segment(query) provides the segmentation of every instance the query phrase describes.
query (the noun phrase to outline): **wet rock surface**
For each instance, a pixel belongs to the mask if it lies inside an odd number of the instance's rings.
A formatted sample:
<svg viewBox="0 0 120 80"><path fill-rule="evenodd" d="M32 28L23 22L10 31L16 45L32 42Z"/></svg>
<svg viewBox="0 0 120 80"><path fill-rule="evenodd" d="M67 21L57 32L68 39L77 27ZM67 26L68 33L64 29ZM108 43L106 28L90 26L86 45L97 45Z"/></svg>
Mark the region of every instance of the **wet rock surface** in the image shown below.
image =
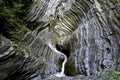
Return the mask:
<svg viewBox="0 0 120 80"><path fill-rule="evenodd" d="M16 34L12 35L16 41L17 46L15 46L14 41L10 41L10 40L4 37L0 37L0 80L82 80L97 79L101 79L102 73L106 71L113 71L120 68L120 1L118 0L105 1L103 0L47 0L35 0L33 4L31 5L28 16L28 26L24 29L16 30ZM62 64L65 59L63 55L63 54L67 56L67 61L65 64L65 70L64 72L66 76L60 77L55 76L56 73L61 72ZM48 43L51 42L51 45ZM58 54L61 52L62 54Z"/></svg>

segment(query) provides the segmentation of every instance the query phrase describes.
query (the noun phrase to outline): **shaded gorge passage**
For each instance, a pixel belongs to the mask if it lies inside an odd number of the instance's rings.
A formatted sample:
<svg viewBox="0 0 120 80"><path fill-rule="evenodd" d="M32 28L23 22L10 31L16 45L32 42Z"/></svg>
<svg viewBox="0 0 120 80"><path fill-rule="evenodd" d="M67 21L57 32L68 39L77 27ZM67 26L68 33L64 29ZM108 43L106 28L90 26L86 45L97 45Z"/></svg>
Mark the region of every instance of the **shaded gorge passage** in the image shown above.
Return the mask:
<svg viewBox="0 0 120 80"><path fill-rule="evenodd" d="M55 54L59 54L63 55L63 59L64 57L61 67L61 71L55 74L54 75L58 77L62 77L66 75L64 72L65 72L65 64L67 61L67 56L63 51L59 51L55 46L55 45L52 44L52 41L48 42L48 44L51 49L57 53Z"/></svg>
<svg viewBox="0 0 120 80"><path fill-rule="evenodd" d="M115 63L119 63L118 58L120 57L119 53L119 49L120 41L119 43L120 38L119 19L119 1L117 0L108 1L92 0L40 0L36 0L31 7L30 12L28 15L30 26L33 34L39 38L44 44L48 45L53 52L58 55L59 54L63 56L64 58L67 57L67 62L65 58L61 63L63 64L59 64L62 66L56 66L61 69L60 71L57 69L58 74L62 73L64 76L63 72L68 76L74 76L78 75L93 76L102 75L102 71L109 70L116 70L117 64ZM53 43L49 40L53 40L54 42Z"/></svg>
<svg viewBox="0 0 120 80"><path fill-rule="evenodd" d="M0 80L87 80L89 79L94 80L94 79L99 80L105 80L101 78L104 74L104 72L108 71L112 72L120 68L120 10L120 0L31 0L35 2L33 2L30 7L26 8L27 9L29 8L27 17L22 22L19 18L23 16L19 14L20 6L22 7L22 4L18 5L14 2L20 3L17 1L25 1L26 4L30 0L20 0L12 1L13 5L11 2L5 0L1 0L0 5L4 5L4 1L10 3L11 7L4 6L0 7L0 19L0 23L2 27L0 31L3 35L0 34ZM23 25L23 22L27 20L27 24ZM14 7L19 9L13 9ZM20 12L21 14L22 9Z"/></svg>

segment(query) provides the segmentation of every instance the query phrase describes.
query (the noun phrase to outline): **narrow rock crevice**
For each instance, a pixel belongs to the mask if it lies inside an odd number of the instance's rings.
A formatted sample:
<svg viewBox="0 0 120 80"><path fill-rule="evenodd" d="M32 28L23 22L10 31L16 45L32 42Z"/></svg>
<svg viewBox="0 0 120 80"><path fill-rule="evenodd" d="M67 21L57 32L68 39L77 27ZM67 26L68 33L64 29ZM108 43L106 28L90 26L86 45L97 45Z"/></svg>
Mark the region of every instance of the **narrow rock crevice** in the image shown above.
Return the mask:
<svg viewBox="0 0 120 80"><path fill-rule="evenodd" d="M65 70L64 68L64 74L67 76L73 76L75 75L70 75L70 73L68 71L69 68L68 68L66 63L67 63L70 56L70 49L68 48L71 48L66 45L62 46L64 45L60 45L56 44L56 49L62 53L67 57L67 61L66 62L64 66ZM65 48L65 46L66 46L66 47Z"/></svg>
<svg viewBox="0 0 120 80"><path fill-rule="evenodd" d="M67 59L70 55L70 49L68 47L68 49L61 46L57 44L56 45L56 49L61 52L67 56Z"/></svg>

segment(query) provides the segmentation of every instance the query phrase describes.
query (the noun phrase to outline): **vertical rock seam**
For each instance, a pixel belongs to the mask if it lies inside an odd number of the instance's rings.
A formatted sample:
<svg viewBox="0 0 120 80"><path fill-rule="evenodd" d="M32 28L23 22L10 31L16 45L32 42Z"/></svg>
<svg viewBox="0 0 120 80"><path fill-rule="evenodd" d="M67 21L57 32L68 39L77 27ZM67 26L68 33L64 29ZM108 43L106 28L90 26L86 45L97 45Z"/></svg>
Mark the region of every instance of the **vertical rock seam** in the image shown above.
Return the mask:
<svg viewBox="0 0 120 80"><path fill-rule="evenodd" d="M65 63L67 62L67 58L66 55L59 51L54 47L53 46L55 45L52 45L52 41L51 40L48 44L51 49L55 52L57 53L55 54L59 54L64 56L63 59L64 57L64 61L62 63L61 72L59 72L55 74L54 75L58 77L62 77L65 76L65 72L64 74L65 70Z"/></svg>

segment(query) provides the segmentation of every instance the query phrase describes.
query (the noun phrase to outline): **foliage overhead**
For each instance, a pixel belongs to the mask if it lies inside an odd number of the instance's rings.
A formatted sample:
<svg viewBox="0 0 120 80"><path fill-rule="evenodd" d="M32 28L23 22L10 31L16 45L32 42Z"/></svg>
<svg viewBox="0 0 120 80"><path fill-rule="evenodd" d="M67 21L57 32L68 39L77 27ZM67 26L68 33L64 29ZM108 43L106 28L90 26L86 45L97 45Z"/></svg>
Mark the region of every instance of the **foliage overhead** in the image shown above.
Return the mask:
<svg viewBox="0 0 120 80"><path fill-rule="evenodd" d="M26 17L25 17L27 13L27 11L29 7L32 2L32 0L13 0L15 1L11 0L0 0L0 26L1 24L0 34L4 34L6 37L10 37L10 33L15 31L15 30L20 28L21 27L25 26Z"/></svg>

